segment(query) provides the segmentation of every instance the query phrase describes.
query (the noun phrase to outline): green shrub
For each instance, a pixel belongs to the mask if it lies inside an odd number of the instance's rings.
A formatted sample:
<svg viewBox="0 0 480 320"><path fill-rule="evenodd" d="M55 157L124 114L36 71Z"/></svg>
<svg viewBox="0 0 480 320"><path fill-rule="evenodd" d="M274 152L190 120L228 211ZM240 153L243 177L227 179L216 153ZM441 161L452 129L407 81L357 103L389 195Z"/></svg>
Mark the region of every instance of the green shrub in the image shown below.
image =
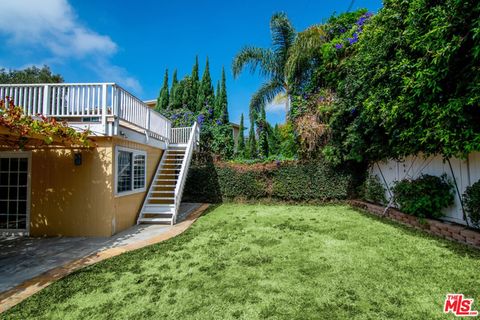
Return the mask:
<svg viewBox="0 0 480 320"><path fill-rule="evenodd" d="M362 186L361 194L363 199L370 202L384 205L388 202L385 196L385 189L379 179L377 175L369 175L365 180Z"/></svg>
<svg viewBox="0 0 480 320"><path fill-rule="evenodd" d="M323 162L303 164L293 161L289 162L275 162L268 164L254 164L250 165L244 164L222 163L206 165L194 165L190 168L185 188L184 201L205 202L211 202L216 203L224 200L243 199L248 200L266 198L282 201L303 201L320 202L345 199L352 196L356 180L353 174L345 170L335 170Z"/></svg>
<svg viewBox="0 0 480 320"><path fill-rule="evenodd" d="M292 164L287 166L283 166L272 172L272 187L271 196L279 200L296 201L309 201L313 200L322 201L346 199L351 192L349 191L351 184L351 176L347 173L340 171L335 171L323 162L317 162L310 164Z"/></svg>
<svg viewBox="0 0 480 320"><path fill-rule="evenodd" d="M231 199L238 198L254 199L266 196L266 183L262 174L262 172L249 171L243 172L238 171L230 167L224 167L222 168L217 168L218 181L220 186L220 191L223 198Z"/></svg>
<svg viewBox="0 0 480 320"><path fill-rule="evenodd" d="M453 204L454 202L454 197L451 184L445 174L439 177L428 175L423 175L414 180L408 180L406 179L395 183L393 190L395 202L403 212L422 218L438 218L442 216L441 210Z"/></svg>
<svg viewBox="0 0 480 320"><path fill-rule="evenodd" d="M469 217L471 221L477 228L480 227L480 181L477 182L470 186L466 188L464 195L463 193L464 208L468 217Z"/></svg>

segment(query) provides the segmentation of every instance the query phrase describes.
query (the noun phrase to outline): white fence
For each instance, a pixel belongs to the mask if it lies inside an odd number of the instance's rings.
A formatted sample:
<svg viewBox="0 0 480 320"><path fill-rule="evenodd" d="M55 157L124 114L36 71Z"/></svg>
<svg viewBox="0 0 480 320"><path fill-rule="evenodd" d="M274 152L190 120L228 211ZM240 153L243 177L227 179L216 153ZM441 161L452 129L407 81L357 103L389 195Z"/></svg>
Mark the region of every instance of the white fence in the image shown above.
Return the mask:
<svg viewBox="0 0 480 320"><path fill-rule="evenodd" d="M392 188L395 181L399 181L406 178L414 179L423 174L438 176L445 174L449 177L452 182L454 181L448 162L443 160L442 156L429 157L425 158L421 156L410 156L400 161L391 160L374 164L370 170L370 174L378 176L380 182L388 187L386 191L386 196L389 201L391 196L388 190ZM455 179L461 195L462 195L467 187L480 180L480 153L476 152L471 154L465 160L454 158L450 159ZM460 199L454 187L455 197L455 204L444 210L444 220L446 220L462 224L466 224L463 218L463 213Z"/></svg>
<svg viewBox="0 0 480 320"><path fill-rule="evenodd" d="M114 83L74 83L70 84L61 83L57 84L0 84L0 100L8 97L14 101L15 105L23 107L24 113L28 115L43 115L47 117L56 117L70 120L76 118L82 122L100 122L103 126L103 134L108 134L107 121L110 117L125 121L149 132L155 137L168 141L171 133L171 122L166 118L148 107L145 103Z"/></svg>

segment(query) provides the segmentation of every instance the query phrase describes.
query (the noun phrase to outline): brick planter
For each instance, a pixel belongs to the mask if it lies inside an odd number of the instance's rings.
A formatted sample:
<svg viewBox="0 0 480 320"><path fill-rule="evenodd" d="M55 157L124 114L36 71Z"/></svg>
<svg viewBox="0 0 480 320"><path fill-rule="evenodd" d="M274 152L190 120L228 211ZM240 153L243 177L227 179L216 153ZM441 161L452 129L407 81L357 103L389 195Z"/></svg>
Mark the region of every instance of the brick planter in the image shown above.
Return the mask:
<svg viewBox="0 0 480 320"><path fill-rule="evenodd" d="M414 216L406 214L394 208L389 208L384 215L385 207L358 200L352 200L348 203L355 207L360 208L378 216L390 219L426 232L430 234L436 235L449 240L455 241L472 246L480 249L480 232L467 228L464 226L452 223L429 219L423 219L423 221Z"/></svg>

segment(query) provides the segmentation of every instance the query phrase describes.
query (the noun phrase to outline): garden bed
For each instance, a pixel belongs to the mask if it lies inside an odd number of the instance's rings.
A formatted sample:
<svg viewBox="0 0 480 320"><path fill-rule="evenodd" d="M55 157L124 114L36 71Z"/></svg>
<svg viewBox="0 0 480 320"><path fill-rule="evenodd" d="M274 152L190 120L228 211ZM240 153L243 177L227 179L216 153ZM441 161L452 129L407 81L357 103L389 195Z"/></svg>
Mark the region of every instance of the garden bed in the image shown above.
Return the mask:
<svg viewBox="0 0 480 320"><path fill-rule="evenodd" d="M429 218L423 219L410 215L404 213L394 208L389 208L385 211L386 207L359 200L352 200L348 202L354 206L365 210L378 216L385 217L427 232L427 233L442 237L446 239L459 242L480 248L480 232L455 223L439 221L440 220L427 219Z"/></svg>

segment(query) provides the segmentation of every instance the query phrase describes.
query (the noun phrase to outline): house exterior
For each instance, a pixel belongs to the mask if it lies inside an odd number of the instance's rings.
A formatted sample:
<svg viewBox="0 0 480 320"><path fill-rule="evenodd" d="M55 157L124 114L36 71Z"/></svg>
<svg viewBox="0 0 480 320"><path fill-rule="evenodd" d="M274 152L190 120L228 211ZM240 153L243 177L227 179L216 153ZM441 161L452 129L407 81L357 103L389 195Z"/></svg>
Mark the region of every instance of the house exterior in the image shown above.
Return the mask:
<svg viewBox="0 0 480 320"><path fill-rule="evenodd" d="M239 133L240 131L240 125L236 124L237 123L230 122L231 127L232 127L234 143L236 148Z"/></svg>
<svg viewBox="0 0 480 320"><path fill-rule="evenodd" d="M78 130L90 129L94 147L86 149L56 148L44 148L25 151L13 151L4 145L0 145L0 233L22 233L34 236L111 236L139 222L156 223L174 223L181 197L190 159L198 138L198 127L172 128L170 121L150 108L145 103L114 83L0 85L0 98L10 97L30 115L40 114L67 122L69 126ZM8 130L0 127L0 136L9 136Z"/></svg>

